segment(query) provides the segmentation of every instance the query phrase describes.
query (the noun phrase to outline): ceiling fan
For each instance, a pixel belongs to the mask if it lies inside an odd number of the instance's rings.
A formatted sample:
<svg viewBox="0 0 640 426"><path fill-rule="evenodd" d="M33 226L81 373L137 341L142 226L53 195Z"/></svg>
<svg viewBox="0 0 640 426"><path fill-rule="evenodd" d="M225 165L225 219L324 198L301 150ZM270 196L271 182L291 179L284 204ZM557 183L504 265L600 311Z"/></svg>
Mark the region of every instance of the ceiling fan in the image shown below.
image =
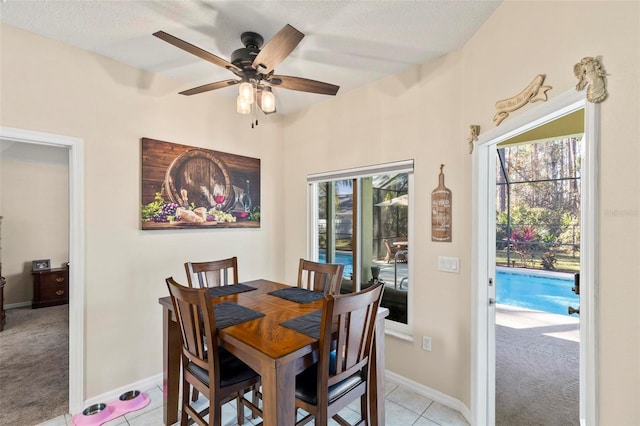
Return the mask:
<svg viewBox="0 0 640 426"><path fill-rule="evenodd" d="M262 49L264 39L260 34L253 32L243 32L240 38L245 47L237 49L232 53L230 62L187 42L182 40L163 31L157 31L153 35L175 46L214 64L226 68L239 78L230 79L207 84L180 92L183 95L192 95L240 84L237 108L239 113L248 114L255 96L257 106L266 114L275 112L275 101L272 90L273 87L312 93L328 95L336 95L340 86L304 78L274 74L274 68L282 62L292 52L305 35L287 23Z"/></svg>

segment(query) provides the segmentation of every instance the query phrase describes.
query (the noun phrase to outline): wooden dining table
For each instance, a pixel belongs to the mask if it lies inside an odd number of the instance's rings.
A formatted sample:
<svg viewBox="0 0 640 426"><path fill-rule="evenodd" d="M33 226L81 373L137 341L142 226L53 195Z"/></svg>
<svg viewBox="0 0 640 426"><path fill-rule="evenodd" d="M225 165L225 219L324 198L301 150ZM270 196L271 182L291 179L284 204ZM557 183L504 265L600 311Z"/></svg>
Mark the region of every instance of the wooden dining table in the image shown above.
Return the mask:
<svg viewBox="0 0 640 426"><path fill-rule="evenodd" d="M220 329L219 337L223 346L261 375L263 406L263 426L293 426L296 420L295 397L295 376L307 368L317 359L318 339L281 325L285 321L322 309L322 299L306 303L299 303L268 294L277 290L292 287L285 284L260 279L241 283L256 289L244 292L211 298L213 304L232 302L259 312L265 316ZM175 318L169 296L158 299L163 309L163 419L166 426L178 421L178 399L180 383L181 341L180 329ZM370 361L368 395L370 410L370 425L384 425L384 320L389 314L388 308L380 308L377 316L373 351Z"/></svg>

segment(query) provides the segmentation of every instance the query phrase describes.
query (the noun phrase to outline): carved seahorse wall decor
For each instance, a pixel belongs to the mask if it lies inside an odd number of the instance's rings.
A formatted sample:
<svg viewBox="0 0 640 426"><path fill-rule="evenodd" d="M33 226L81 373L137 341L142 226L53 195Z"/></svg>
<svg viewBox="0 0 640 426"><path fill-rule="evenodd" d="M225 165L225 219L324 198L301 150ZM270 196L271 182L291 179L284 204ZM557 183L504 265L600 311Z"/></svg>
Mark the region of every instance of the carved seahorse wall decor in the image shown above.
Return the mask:
<svg viewBox="0 0 640 426"><path fill-rule="evenodd" d="M586 85L587 87L586 99L590 102L595 103L601 103L607 96L606 85L604 77L606 76L599 61L595 58L591 57L584 57L580 62L574 65L574 75L578 78L578 82L575 90L582 91Z"/></svg>

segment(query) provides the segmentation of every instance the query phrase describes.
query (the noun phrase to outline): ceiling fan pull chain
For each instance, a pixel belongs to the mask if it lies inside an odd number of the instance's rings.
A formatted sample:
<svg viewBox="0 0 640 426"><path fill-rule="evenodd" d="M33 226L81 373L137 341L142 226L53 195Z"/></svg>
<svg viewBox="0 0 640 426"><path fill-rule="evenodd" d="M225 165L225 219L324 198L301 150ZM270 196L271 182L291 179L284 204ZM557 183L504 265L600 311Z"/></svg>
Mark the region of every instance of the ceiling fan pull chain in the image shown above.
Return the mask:
<svg viewBox="0 0 640 426"><path fill-rule="evenodd" d="M251 120L251 127L253 130L254 126L255 111L256 105L255 107L256 101L254 100L250 107L251 108L251 112L253 116L253 118Z"/></svg>
<svg viewBox="0 0 640 426"><path fill-rule="evenodd" d="M257 96L254 96L255 100L253 104L252 105L253 120L252 121L252 130L254 127L254 119L255 121L255 126L258 126L257 112L258 108L257 103ZM256 89L256 93L257 95L257 91Z"/></svg>
<svg viewBox="0 0 640 426"><path fill-rule="evenodd" d="M255 126L258 126L257 112L259 108L258 105L258 86L257 81L254 85L255 94L254 97L255 99L253 112L254 114L255 123Z"/></svg>

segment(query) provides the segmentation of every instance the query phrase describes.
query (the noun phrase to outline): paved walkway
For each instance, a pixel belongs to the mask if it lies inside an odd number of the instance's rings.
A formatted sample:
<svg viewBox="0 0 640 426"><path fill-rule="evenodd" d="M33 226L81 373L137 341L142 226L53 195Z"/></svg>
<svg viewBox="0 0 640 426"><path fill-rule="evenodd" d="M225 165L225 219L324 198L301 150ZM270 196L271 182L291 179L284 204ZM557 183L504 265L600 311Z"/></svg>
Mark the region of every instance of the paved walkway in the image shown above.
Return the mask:
<svg viewBox="0 0 640 426"><path fill-rule="evenodd" d="M558 426L579 425L579 318L566 315L560 315L504 305L497 305L496 310L496 426L531 425Z"/></svg>
<svg viewBox="0 0 640 426"><path fill-rule="evenodd" d="M566 315L561 315L544 312L530 310L528 309L499 304L496 308L496 325L506 326L515 329L526 330L524 329L537 330L544 328L555 330L543 333L545 336L554 337L575 342L579 342L579 318Z"/></svg>

